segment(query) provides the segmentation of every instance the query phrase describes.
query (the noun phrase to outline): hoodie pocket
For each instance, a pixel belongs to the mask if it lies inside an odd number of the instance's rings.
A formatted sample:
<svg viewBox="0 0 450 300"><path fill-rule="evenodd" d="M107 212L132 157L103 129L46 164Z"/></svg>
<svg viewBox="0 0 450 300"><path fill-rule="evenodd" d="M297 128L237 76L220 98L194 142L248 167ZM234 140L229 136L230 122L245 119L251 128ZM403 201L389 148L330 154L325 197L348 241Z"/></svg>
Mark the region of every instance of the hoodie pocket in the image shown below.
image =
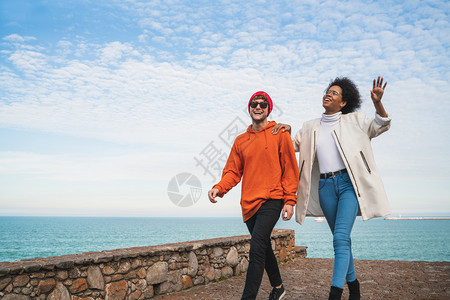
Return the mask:
<svg viewBox="0 0 450 300"><path fill-rule="evenodd" d="M370 174L371 174L371 170L365 157L363 152L361 151L360 150L360 154L366 168L369 173Z"/></svg>

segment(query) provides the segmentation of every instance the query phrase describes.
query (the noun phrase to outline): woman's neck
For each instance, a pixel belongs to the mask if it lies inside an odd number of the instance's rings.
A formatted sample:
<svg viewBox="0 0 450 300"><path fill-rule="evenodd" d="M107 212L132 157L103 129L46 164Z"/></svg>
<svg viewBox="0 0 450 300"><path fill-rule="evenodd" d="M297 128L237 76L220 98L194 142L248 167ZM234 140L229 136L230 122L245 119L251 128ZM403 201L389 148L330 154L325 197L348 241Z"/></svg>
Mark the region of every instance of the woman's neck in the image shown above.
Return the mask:
<svg viewBox="0 0 450 300"><path fill-rule="evenodd" d="M334 122L339 120L342 114L342 112L340 111L333 114L328 114L326 113L322 114L322 122Z"/></svg>

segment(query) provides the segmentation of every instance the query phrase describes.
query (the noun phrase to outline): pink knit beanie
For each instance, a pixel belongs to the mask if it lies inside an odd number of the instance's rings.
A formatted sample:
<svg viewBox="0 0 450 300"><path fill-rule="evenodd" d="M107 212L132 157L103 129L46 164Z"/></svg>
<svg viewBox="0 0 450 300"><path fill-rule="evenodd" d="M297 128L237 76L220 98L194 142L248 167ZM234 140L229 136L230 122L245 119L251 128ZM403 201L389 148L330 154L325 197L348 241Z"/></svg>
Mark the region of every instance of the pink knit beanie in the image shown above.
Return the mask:
<svg viewBox="0 0 450 300"><path fill-rule="evenodd" d="M248 103L248 110L250 114L250 104L252 100L255 96L262 95L264 95L268 101L269 107L268 115L270 115L271 112L273 108L273 103L271 98L266 92L262 91L257 91L259 92L254 93L251 97Z"/></svg>

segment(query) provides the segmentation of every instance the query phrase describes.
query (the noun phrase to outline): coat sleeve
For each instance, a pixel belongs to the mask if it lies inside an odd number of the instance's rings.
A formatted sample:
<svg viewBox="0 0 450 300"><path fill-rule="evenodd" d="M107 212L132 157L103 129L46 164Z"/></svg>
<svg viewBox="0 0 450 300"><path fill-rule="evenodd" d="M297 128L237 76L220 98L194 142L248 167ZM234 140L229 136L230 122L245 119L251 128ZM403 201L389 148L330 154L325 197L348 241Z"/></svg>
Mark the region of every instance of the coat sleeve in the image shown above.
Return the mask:
<svg viewBox="0 0 450 300"><path fill-rule="evenodd" d="M301 140L301 130L303 129L300 129L296 134L293 139L293 144L295 152L299 152L300 148Z"/></svg>
<svg viewBox="0 0 450 300"><path fill-rule="evenodd" d="M242 177L243 171L243 163L241 157L237 148L236 141L233 145L226 164L222 173L222 177L219 183L218 183L212 187L219 190L218 196L222 197L230 190L239 183Z"/></svg>
<svg viewBox="0 0 450 300"><path fill-rule="evenodd" d="M389 130L390 126L391 119L390 117L386 118L382 118L382 117L376 115L376 117L374 118L369 118L365 115L361 113L359 113L358 117L361 128L365 131L370 139L371 139L378 136L383 133Z"/></svg>
<svg viewBox="0 0 450 300"><path fill-rule="evenodd" d="M282 177L281 181L284 193L284 204L295 205L297 200L296 192L298 187L299 173L298 166L292 141L291 142L290 136L287 132L283 132L281 137L280 154L280 161L282 172Z"/></svg>

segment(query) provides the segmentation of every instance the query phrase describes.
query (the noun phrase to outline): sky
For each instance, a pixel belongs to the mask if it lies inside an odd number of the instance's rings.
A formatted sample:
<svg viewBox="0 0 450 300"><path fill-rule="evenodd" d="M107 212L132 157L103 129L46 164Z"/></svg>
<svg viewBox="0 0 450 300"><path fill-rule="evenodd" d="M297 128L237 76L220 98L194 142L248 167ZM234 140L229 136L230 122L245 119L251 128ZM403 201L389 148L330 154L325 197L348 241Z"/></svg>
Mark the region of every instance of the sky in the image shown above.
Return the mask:
<svg viewBox="0 0 450 300"><path fill-rule="evenodd" d="M364 101L360 111L373 118L375 111L369 95L373 79L380 75L388 82L382 102L392 118L391 130L372 140L376 163L383 179L393 215L450 215L450 122L449 93L450 1L307 1L211 1L67 0L2 0L0 4L0 216L229 217L240 217L240 184L216 204L210 204L206 192L218 181L235 136L244 131L251 122L246 105L252 93L260 90L267 91L276 106L268 119L291 125L293 134L307 121L322 115L321 97L328 83L337 76L347 76L357 84Z"/></svg>

